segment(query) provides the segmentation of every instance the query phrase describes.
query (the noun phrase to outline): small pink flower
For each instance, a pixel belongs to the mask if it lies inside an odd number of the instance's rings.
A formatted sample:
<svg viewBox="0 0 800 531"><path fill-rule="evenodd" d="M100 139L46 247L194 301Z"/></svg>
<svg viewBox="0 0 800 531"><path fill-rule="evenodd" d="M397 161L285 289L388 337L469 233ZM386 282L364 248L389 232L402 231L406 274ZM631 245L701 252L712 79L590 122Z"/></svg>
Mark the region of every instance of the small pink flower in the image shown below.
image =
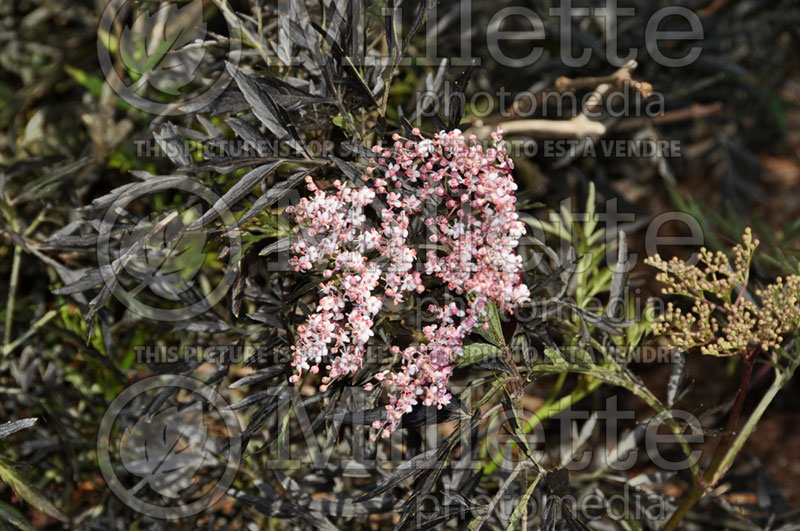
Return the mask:
<svg viewBox="0 0 800 531"><path fill-rule="evenodd" d="M363 364L367 346L385 299L402 304L406 293L424 293L427 283L437 283L464 297L467 308L460 308L454 303L429 308L438 322L423 328L424 342L403 349L392 347L392 354L401 358L397 370L376 372L373 380L386 383L391 389L385 422L375 421L372 426L387 438L399 426L403 416L418 405L444 407L452 400L446 388L456 362L463 354L463 339L479 324L487 331L487 306L490 301L511 313L515 306L528 300L531 294L522 280L522 258L515 253L525 229L515 210L516 185L512 177L513 162L508 158L501 132L491 134L496 146L484 151L472 134L468 141L458 129L435 134L433 139L407 140L393 134L393 149L372 148L383 171L368 167L363 178L368 185L354 189L336 180L331 191L320 190L310 177L306 179L310 196L287 210L301 229L292 247L291 265L298 271L309 271L316 265L325 265L317 309L297 331L292 364L297 372L289 380L295 384L304 369L316 374L323 359L329 359L328 374L321 379L325 389L331 380L356 373ZM440 251L429 249L420 259L409 236L412 223L421 223L435 231L428 238ZM379 221L370 221L365 210L374 208L383 203ZM411 135L420 139L420 130L415 128Z"/></svg>

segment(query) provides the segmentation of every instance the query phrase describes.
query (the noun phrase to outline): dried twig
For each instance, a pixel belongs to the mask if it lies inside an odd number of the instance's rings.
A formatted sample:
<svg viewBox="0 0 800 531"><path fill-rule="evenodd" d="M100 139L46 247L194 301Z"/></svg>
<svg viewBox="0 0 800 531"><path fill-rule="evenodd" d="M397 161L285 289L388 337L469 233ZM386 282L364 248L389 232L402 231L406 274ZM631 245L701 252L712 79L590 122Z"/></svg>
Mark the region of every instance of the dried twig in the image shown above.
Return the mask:
<svg viewBox="0 0 800 531"><path fill-rule="evenodd" d="M588 99L582 113L568 120L526 119L503 122L495 126L478 124L474 131L477 136L485 137L498 126L508 134L519 134L526 135L536 138L554 138L595 139L606 134L608 130L607 125L601 122L592 120L588 117L589 113L593 112L601 105L604 98L612 88L627 83L633 83L634 88L646 98L652 93L652 87L649 83L632 81L631 72L637 67L636 61L630 61L611 75L602 77L578 78L574 79L563 77L558 78L555 83L555 88L560 92L596 87Z"/></svg>

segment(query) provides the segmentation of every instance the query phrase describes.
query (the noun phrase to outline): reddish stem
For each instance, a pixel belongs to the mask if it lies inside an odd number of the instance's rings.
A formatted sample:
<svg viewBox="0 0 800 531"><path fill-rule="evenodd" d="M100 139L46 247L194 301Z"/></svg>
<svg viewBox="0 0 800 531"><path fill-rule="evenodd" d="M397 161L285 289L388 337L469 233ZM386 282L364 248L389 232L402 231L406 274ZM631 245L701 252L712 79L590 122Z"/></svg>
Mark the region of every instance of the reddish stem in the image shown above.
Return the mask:
<svg viewBox="0 0 800 531"><path fill-rule="evenodd" d="M723 438L720 444L720 448L726 448L734 437L735 433L752 376L752 372L755 360L756 347L748 347L742 357L742 372L738 390L736 400L731 411ZM709 470L715 467L710 466Z"/></svg>
<svg viewBox="0 0 800 531"><path fill-rule="evenodd" d="M663 531L673 531L683 518L703 495L706 489L714 486L712 482L727 452L735 440L735 431L737 427L752 376L752 372L758 350L758 346L748 346L742 356L742 371L736 399L730 412L728 421L722 438L716 449L712 460L703 477L698 480L696 485L684 496L682 502L664 526Z"/></svg>

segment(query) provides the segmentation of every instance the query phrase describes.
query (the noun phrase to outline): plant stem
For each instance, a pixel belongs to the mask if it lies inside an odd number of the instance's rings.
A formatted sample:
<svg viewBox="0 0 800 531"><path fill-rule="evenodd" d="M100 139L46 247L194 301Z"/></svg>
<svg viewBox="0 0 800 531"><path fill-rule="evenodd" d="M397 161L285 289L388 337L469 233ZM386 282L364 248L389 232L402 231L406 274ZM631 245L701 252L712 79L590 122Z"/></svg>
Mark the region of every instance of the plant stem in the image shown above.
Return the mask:
<svg viewBox="0 0 800 531"><path fill-rule="evenodd" d="M35 333L52 319L57 316L57 312L54 310L50 310L38 320L22 335L9 344L2 347L2 357L6 356L9 354Z"/></svg>
<svg viewBox="0 0 800 531"><path fill-rule="evenodd" d="M587 378L587 381L582 383L570 394L563 397L556 402L546 403L535 412L526 422L523 427L523 431L526 435L535 427L545 420L578 402L599 387L604 382L595 378ZM505 456L506 447L499 452L499 459L492 457L484 469L484 476L489 476L495 471ZM512 441L510 443L512 448L517 444Z"/></svg>
<svg viewBox="0 0 800 531"><path fill-rule="evenodd" d="M698 485L696 485L691 488L689 492L683 499L681 503L662 529L662 531L670 531L674 530L691 508L697 503L704 493L704 488Z"/></svg>
<svg viewBox="0 0 800 531"><path fill-rule="evenodd" d="M6 308L5 324L3 340L3 347L7 348L11 340L11 335L13 323L13 316L15 308L15 300L18 283L21 259L21 248L15 245L13 255L8 297Z"/></svg>
<svg viewBox="0 0 800 531"><path fill-rule="evenodd" d="M730 413L726 429L709 466L704 477L705 481L710 481L717 470L726 452L736 438L736 430L741 414L744 402L752 375L752 371L755 359L755 349L748 348L742 359L742 373L736 399Z"/></svg>
<svg viewBox="0 0 800 531"><path fill-rule="evenodd" d="M550 372L559 371L563 372L582 373L596 380L625 389L641 399L650 407L664 417L665 422L677 439L687 457L691 456L691 449L682 434L683 430L681 425L677 423L671 413L648 388L636 381L627 373L619 372L619 367L613 368L601 366L595 366L588 368L575 365L567 365L556 367L548 365L540 365L530 368L532 372L546 371ZM697 463L693 462L690 466L694 479L700 478Z"/></svg>
<svg viewBox="0 0 800 531"><path fill-rule="evenodd" d="M685 497L665 525L663 531L673 531L683 518L702 497L706 487L711 488L722 476L727 470L727 466L724 471L720 466L727 461L729 467L738 450L732 455L731 450L736 447L736 442L743 434L745 439L750 433L744 429L737 438L736 430L739 421L752 375L752 371L755 360L757 349L749 346L742 357L742 372L736 399L730 413L728 421L722 438L716 449L711 462L706 470L701 483L694 486Z"/></svg>

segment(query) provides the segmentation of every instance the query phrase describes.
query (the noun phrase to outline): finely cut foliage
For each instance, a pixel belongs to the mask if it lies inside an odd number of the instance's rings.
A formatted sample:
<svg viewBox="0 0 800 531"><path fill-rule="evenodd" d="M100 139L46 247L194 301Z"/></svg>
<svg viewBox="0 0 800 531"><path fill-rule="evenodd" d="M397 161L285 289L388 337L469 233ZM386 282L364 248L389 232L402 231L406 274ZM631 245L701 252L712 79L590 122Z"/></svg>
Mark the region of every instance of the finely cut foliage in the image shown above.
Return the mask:
<svg viewBox="0 0 800 531"><path fill-rule="evenodd" d="M682 16L651 24L676 2L627 2L618 27L599 23L602 2L561 2L563 9L527 2L196 1L207 35L188 41L169 2L119 2L113 29L97 32L109 2L24 0L0 3L0 131L0 292L3 338L0 380L6 424L0 425L0 529L161 529L165 523L111 493L102 472L112 469L123 487L151 506L189 505L205 493L226 495L174 526L212 529L544 529L794 528L797 517L797 458L789 434L799 390L792 378L800 364L800 217L795 199L800 1L685 1L680 9L699 16L702 39L652 39L655 31L684 30ZM674 210L693 216L707 245L698 264L653 259L672 305L651 328L651 308L663 306L627 249L649 248L652 224ZM127 403L112 440L98 435L101 415L114 412L116 396L151 375L192 377L223 397L242 432L223 430L212 407L203 408L203 424L162 414L171 409L188 412L201 396L165 386ZM171 432L207 434L202 454L177 443L173 448L186 471L168 492L135 473L175 477L178 471L147 467L160 446L130 447L125 424L153 426L169 418ZM151 115L117 90L136 87L142 99L171 108L170 114ZM673 59L702 50L694 66L680 69L657 60L653 43ZM536 19L547 32L537 43L507 37ZM162 82L196 69L194 79L175 93ZM563 58L590 46L592 59L579 68ZM230 488L217 483L227 463L239 466ZM749 224L760 238L730 249ZM622 67L611 58L629 50L640 52ZM102 468L99 451L108 441L112 466ZM663 251L681 256L695 249L679 243ZM148 307L172 313L161 321L131 301ZM115 77L97 60L108 53ZM237 442L245 459L228 459Z"/></svg>

